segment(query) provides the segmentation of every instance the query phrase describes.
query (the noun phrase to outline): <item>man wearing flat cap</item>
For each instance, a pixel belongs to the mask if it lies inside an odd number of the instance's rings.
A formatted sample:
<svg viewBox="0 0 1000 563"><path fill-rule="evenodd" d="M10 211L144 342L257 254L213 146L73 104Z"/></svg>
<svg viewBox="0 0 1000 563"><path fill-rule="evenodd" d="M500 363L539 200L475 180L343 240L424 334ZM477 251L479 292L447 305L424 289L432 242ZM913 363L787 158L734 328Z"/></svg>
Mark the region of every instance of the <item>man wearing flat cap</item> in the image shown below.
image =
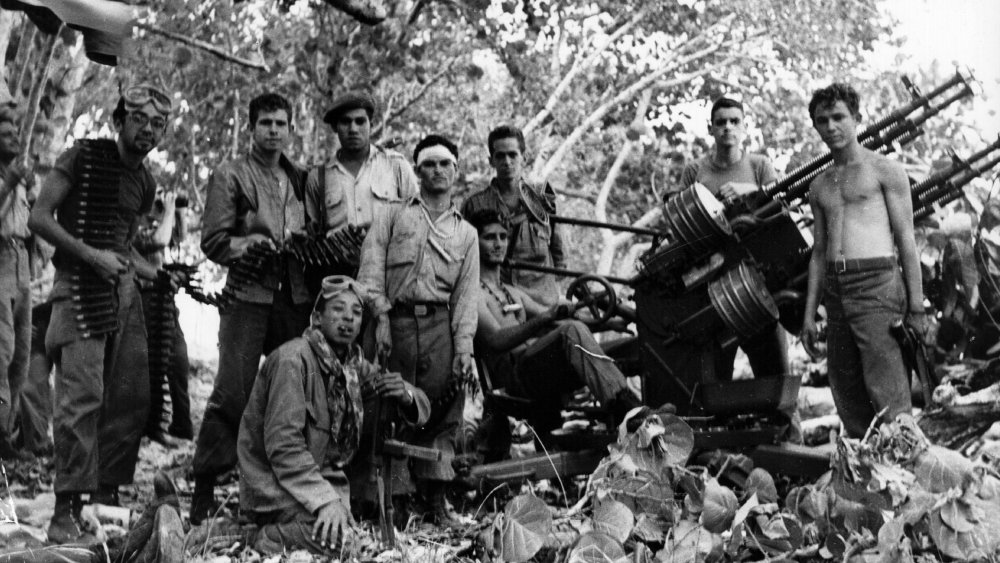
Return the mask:
<svg viewBox="0 0 1000 563"><path fill-rule="evenodd" d="M172 106L168 93L146 84L125 88L112 115L117 139L84 139L61 155L44 184L29 217L28 227L55 247L51 319L45 339L47 351L54 358L56 373L54 425L56 507L47 533L50 541L63 543L80 539L79 518L83 494L89 493L90 503L118 504L118 486L132 482L150 401L146 332L136 278L155 279L159 273L135 251L132 244L142 217L151 211L156 191L154 178L144 164L147 154L159 144L165 134ZM101 182L91 180L100 173Z"/></svg>
<svg viewBox="0 0 1000 563"><path fill-rule="evenodd" d="M395 151L375 146L371 142L371 130L376 108L373 99L366 94L354 92L338 97L323 118L336 132L340 146L333 160L310 171L306 186L308 214L328 233L350 226L367 227L372 223L376 210L408 200L418 192L417 181L412 168L403 155Z"/></svg>
<svg viewBox="0 0 1000 563"><path fill-rule="evenodd" d="M393 403L395 415L405 426L425 423L431 408L423 391L404 381L399 373L385 372L363 358L356 340L362 323L364 298L368 295L361 285L348 276L331 276L324 278L310 318L310 326L299 336L282 345L267 357L255 381L240 426L238 444L241 513L255 525L245 528L247 544L266 555L302 549L329 556L352 528L350 487L343 470L358 451L363 423L374 414L363 410L363 396L369 394Z"/></svg>
<svg viewBox="0 0 1000 563"><path fill-rule="evenodd" d="M399 436L415 444L452 454L463 412L465 393L463 385L473 373L473 338L476 332L479 282L479 251L476 231L459 213L451 197L457 175L457 147L443 136L431 135L417 143L413 156L420 179L420 193L402 204L380 210L363 245L359 279L370 291L370 300L376 320L376 346L379 353L389 352L389 367L401 372L404 379L423 389L431 400L430 421L408 436ZM412 468L418 485L429 498L436 517L447 517L444 495L445 484L456 476L449 461L433 462L414 460ZM402 484L396 490L401 491L410 484Z"/></svg>

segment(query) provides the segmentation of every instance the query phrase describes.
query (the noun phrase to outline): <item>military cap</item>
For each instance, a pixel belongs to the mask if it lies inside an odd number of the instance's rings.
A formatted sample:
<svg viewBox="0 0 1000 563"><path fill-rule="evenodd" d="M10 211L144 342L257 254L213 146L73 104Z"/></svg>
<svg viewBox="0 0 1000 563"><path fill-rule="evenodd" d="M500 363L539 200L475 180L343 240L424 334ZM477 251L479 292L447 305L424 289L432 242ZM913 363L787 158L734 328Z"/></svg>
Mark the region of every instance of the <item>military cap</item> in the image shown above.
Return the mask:
<svg viewBox="0 0 1000 563"><path fill-rule="evenodd" d="M332 106L326 113L324 117L324 122L331 125L334 125L339 116L344 112L356 109L365 109L371 120L375 112L375 102L370 96L362 92L353 91L342 95L336 98Z"/></svg>

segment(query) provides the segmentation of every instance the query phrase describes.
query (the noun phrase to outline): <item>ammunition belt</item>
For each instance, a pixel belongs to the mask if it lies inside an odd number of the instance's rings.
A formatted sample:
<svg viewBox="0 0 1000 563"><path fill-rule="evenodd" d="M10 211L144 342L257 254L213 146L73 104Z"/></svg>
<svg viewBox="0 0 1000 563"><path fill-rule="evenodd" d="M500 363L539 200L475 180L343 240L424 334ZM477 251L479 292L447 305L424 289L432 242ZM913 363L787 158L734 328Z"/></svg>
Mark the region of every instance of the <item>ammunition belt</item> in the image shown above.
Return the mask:
<svg viewBox="0 0 1000 563"><path fill-rule="evenodd" d="M238 291L257 284L274 269L276 261L283 257L292 257L300 263L306 276L319 276L326 270L356 271L360 263L361 248L367 229L362 227L349 226L328 235L294 236L283 243L276 251L263 243L253 243L241 258L229 265L227 285L220 293L207 294L194 275L195 268L170 264L166 269L182 270L186 268L188 281L181 285L192 298L199 302L215 306L223 310L236 300Z"/></svg>
<svg viewBox="0 0 1000 563"><path fill-rule="evenodd" d="M175 292L171 290L169 279L167 273L162 273L147 290L149 294L148 307L144 312L147 335L151 406L147 426L147 434L151 435L156 431L166 434L172 419L172 406L169 384L169 378L173 363L175 334L177 319L174 303Z"/></svg>
<svg viewBox="0 0 1000 563"><path fill-rule="evenodd" d="M58 221L70 234L92 247L99 249L109 249L114 247L121 234L115 231L120 228L119 213L119 194L120 180L123 170L115 141L107 139L86 139L78 142L77 173L74 186L58 210ZM78 330L85 337L107 334L118 330L116 285L100 278L92 268L77 260L71 267L71 285L73 306Z"/></svg>

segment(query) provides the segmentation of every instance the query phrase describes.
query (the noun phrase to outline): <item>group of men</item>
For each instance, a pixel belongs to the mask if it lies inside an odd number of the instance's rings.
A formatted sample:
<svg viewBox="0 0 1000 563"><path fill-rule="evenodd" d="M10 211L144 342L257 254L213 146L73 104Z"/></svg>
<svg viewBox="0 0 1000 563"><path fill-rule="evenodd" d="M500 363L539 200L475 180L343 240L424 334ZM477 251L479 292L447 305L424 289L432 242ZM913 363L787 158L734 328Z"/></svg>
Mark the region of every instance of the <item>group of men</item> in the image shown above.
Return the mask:
<svg viewBox="0 0 1000 563"><path fill-rule="evenodd" d="M280 95L267 92L249 102L250 152L215 169L208 184L200 246L211 261L230 266L263 249L269 253L262 274L252 281L227 279L232 300L220 313L218 373L196 441L191 522L197 525L217 512L215 488L221 475L239 469L241 516L251 524L249 542L264 551L302 548L322 553L333 548L352 527L351 503L372 493L363 437L387 420L398 425L397 439L453 454L475 356L502 388L550 407L533 421L544 430L558 424L558 396L584 386L619 418L640 403L625 378L564 300L552 275L508 267L511 262L547 267L564 265L563 242L551 217L556 211L554 190L525 180L525 139L516 127L498 126L488 137L489 160L497 177L458 207L454 194L460 163L458 146L442 135L428 135L416 145L411 159L370 142L376 107L370 96L352 93L337 99L323 119L335 130L340 146L331 162L307 172L287 156L294 117L291 103ZM153 205L156 187L144 159L165 135L173 106L169 94L148 84L125 89L112 116L117 133L114 154L95 164L77 146L64 153L47 177L31 212L10 212L8 200L25 187L16 170L3 170L1 273L22 281L20 240L30 229L56 247L51 319L44 341L56 368L54 433L56 505L49 538L63 543L80 537L79 516L83 502L117 503L118 486L131 482L150 404L146 332L137 280L171 279L136 250L136 232ZM919 322L922 302L905 178L899 167L857 145L858 99L848 87L836 85L817 92L809 108L814 125L834 154L834 166L818 178L811 193L816 230L803 337L810 351L816 342L815 313L824 287L830 324L831 384L850 435L886 407L890 417L908 411L909 392L886 324L906 312ZM767 159L744 152L744 109L739 103L724 98L713 105L710 124L716 151L684 171L685 183L700 183L725 200L753 193L776 176ZM281 252L292 237L307 232L332 235L346 228L366 228L359 270L310 281L294 253ZM113 227L99 246L85 242L88 216L67 212L97 192L85 180L95 167L113 169L118 182ZM433 516L445 517L445 484L456 476L447 456L441 461L416 460L392 475L397 493L421 492ZM110 284L117 330L96 334L79 323L83 271ZM787 343L778 327L745 345L758 376L787 373ZM17 392L16 357L1 338L8 374L0 391ZM0 302L0 315L16 319L23 303L16 296ZM154 238L169 239L166 226ZM5 293L22 286L3 283Z"/></svg>

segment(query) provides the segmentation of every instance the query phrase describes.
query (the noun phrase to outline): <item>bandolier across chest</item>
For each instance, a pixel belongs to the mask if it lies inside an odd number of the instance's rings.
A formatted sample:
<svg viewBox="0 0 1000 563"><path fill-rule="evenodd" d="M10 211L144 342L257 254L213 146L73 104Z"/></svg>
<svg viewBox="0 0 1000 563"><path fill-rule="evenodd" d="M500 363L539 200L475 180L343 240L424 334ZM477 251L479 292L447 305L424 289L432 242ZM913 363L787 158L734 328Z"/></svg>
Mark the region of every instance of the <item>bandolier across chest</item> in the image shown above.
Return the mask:
<svg viewBox="0 0 1000 563"><path fill-rule="evenodd" d="M124 171L115 141L106 139L86 139L78 142L79 152L75 185L58 210L58 221L68 233L94 248L102 250L114 250L118 240L128 235L116 231L122 227L118 220L121 177ZM78 330L86 338L118 331L116 285L100 278L94 269L80 260L67 260L62 266L70 272L73 305Z"/></svg>

